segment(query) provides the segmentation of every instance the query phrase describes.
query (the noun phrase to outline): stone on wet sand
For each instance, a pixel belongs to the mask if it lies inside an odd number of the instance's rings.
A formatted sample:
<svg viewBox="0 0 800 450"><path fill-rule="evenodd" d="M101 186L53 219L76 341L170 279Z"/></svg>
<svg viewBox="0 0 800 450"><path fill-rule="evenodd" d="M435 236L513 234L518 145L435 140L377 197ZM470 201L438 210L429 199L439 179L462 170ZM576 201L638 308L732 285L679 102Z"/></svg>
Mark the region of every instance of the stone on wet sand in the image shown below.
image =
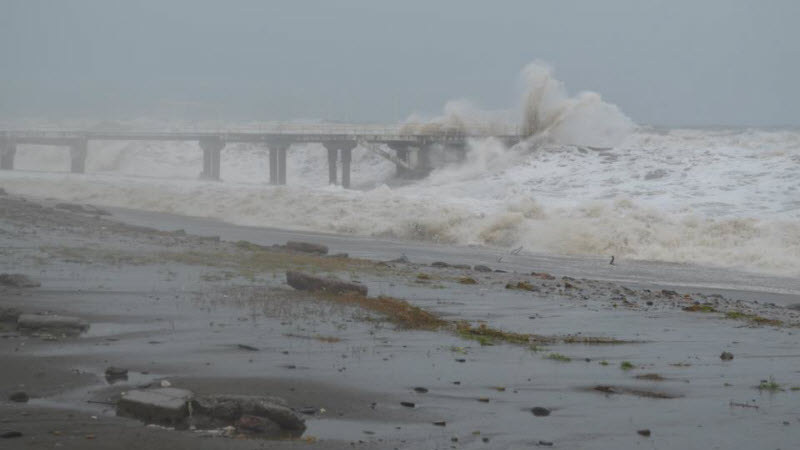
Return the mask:
<svg viewBox="0 0 800 450"><path fill-rule="evenodd" d="M277 425L280 432L289 434L293 436L300 436L306 428L304 419L298 414L287 406L286 401L278 397L264 396L229 395L208 395L194 398L191 402L193 414L197 416L205 416L210 422L223 423L234 423L245 416L253 416L267 419ZM269 431L271 428L264 426L265 431Z"/></svg>
<svg viewBox="0 0 800 450"><path fill-rule="evenodd" d="M41 283L32 279L24 274L18 274L2 273L0 276L0 286L14 287L19 288L27 288L40 287Z"/></svg>
<svg viewBox="0 0 800 450"><path fill-rule="evenodd" d="M328 253L328 247L323 245L306 242L296 241L288 241L285 246L286 249L298 252L316 254L320 255L324 255Z"/></svg>
<svg viewBox="0 0 800 450"><path fill-rule="evenodd" d="M18 309L14 308L0 308L0 323L16 323L21 313Z"/></svg>
<svg viewBox="0 0 800 450"><path fill-rule="evenodd" d="M483 265L475 265L473 268L473 270L480 272L492 272L492 270L490 267Z"/></svg>
<svg viewBox="0 0 800 450"><path fill-rule="evenodd" d="M722 352L720 356L720 359L724 361L728 361L734 359L734 355L732 353L725 351L726 352Z"/></svg>
<svg viewBox="0 0 800 450"><path fill-rule="evenodd" d="M117 415L138 419L148 424L157 424L178 427L184 427L189 414L188 402L192 399L192 393L185 389L171 388L160 388L149 390L136 390L130 391L117 402Z"/></svg>
<svg viewBox="0 0 800 450"><path fill-rule="evenodd" d="M545 280L554 280L555 278L556 277L548 273L542 272L532 272L531 275L532 277Z"/></svg>
<svg viewBox="0 0 800 450"><path fill-rule="evenodd" d="M24 332L47 333L52 334L77 335L89 328L88 322L76 317L69 316L53 315L21 314L17 321L17 329Z"/></svg>
<svg viewBox="0 0 800 450"><path fill-rule="evenodd" d="M267 418L249 415L243 415L236 421L235 425L236 429L242 432L255 434L276 435L280 435L280 426Z"/></svg>
<svg viewBox="0 0 800 450"><path fill-rule="evenodd" d="M540 407L535 407L531 409L531 411L534 416L541 417L549 416L551 412L548 408Z"/></svg>
<svg viewBox="0 0 800 450"><path fill-rule="evenodd" d="M309 275L304 273L292 271L286 273L287 279L287 283L292 287L298 290L315 291L320 291L333 294L355 293L366 296L368 292L367 287L359 283L351 282L347 282L332 278L322 278Z"/></svg>
<svg viewBox="0 0 800 450"><path fill-rule="evenodd" d="M108 382L112 384L117 381L128 380L128 369L112 366L111 366L106 369L105 373L105 377Z"/></svg>
<svg viewBox="0 0 800 450"><path fill-rule="evenodd" d="M18 391L13 393L8 397L9 401L20 403L24 403L28 402L29 398L29 396L26 392L22 391Z"/></svg>

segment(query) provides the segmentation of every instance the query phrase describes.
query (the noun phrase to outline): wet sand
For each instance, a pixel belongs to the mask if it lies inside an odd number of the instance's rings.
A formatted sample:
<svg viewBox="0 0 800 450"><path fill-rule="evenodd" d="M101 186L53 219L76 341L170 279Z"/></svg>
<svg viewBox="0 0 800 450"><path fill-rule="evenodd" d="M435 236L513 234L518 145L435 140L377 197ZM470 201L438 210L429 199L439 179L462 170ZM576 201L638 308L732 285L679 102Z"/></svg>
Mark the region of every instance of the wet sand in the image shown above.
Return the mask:
<svg viewBox="0 0 800 450"><path fill-rule="evenodd" d="M0 288L0 307L78 316L92 323L88 332L78 337L47 338L20 334L7 323L0 333L0 352L6 367L0 373L0 430L22 431L23 437L0 440L1 448L183 448L521 448L532 446L563 448L793 448L800 440L800 312L786 307L800 303L800 281L683 265L622 261L611 267L606 260L506 253L491 249L451 247L232 226L207 220L121 210L102 217L55 208L53 203L0 195L0 272L23 273L43 283L38 289ZM113 403L121 391L163 381L201 393L278 395L295 408L309 411L304 438L292 441L210 438L195 432L158 429L115 416ZM293 290L285 284L284 271L290 268L362 281L373 296L385 295L406 300L450 322L466 321L513 333L529 333L554 338L552 343L529 345L470 339L449 328L430 331L400 329L376 313ZM332 253L347 252L351 258L290 258L277 249L258 249L261 263L250 267L240 262L253 256L238 240L269 246L292 239L327 244ZM110 365L128 368L130 379L109 385L102 373ZM436 261L468 265L483 264L505 272L429 266ZM24 389L33 398L27 403L6 402L8 393ZM575 344L569 338L625 341L617 344ZM778 384L774 390L757 389L764 379ZM406 254L410 262L377 264ZM548 417L531 414L534 406L549 409ZM552 274L554 280L531 276L531 272ZM734 360L720 360L722 351L732 352ZM506 288L522 282L534 290Z"/></svg>

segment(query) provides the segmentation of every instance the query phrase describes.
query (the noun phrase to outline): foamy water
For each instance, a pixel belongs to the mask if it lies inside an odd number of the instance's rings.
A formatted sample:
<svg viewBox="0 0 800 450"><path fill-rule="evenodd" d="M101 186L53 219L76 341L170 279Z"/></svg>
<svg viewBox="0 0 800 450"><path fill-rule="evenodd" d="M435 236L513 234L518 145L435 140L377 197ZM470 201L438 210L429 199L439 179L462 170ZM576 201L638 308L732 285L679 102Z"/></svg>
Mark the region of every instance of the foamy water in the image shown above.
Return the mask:
<svg viewBox="0 0 800 450"><path fill-rule="evenodd" d="M202 155L196 143L90 142L86 175L66 174L69 156L64 149L19 145L15 172L0 172L0 185L10 192L72 201L214 218L241 225L265 226L457 244L475 244L557 254L609 256L732 267L780 275L800 276L800 130L694 129L660 130L634 126L618 109L591 92L570 97L548 69L533 64L522 72L528 85L520 109L524 127L534 135L518 146L507 148L493 139L472 141L465 161L438 166L427 178L403 184L394 179L394 164L361 147L353 151L352 191L328 185L327 158L322 145L295 145L289 151L287 169L288 186L269 186L266 148L248 144L231 144L222 152L222 182L198 181ZM416 115L403 126L445 128L471 123L465 116L477 117L484 129L495 127L491 118L510 115L482 112L462 101L446 105L444 115L420 124ZM153 122L131 122L128 128L154 128ZM584 147L593 144L605 145L605 149Z"/></svg>

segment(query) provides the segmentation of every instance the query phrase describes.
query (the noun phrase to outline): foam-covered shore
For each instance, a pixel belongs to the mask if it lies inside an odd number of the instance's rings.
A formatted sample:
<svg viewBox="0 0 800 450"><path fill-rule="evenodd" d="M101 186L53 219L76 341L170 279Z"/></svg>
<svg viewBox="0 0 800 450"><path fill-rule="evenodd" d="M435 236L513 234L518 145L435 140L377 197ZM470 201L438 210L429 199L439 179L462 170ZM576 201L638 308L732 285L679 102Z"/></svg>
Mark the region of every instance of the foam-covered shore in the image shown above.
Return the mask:
<svg viewBox="0 0 800 450"><path fill-rule="evenodd" d="M530 137L510 149L493 139L472 140L464 161L439 164L427 178L406 183L394 179L394 164L363 148L353 150L352 192L328 186L327 161L321 144L293 146L288 153L288 187L269 187L266 148L251 144L229 144L222 154L222 183L198 182L202 156L195 142L91 142L87 162L88 174L79 176L42 172L63 171L69 166L67 152L62 149L19 145L16 160L17 172L1 174L0 184L13 193L178 214L215 218L237 224L461 244L475 244L567 255L598 255L732 267L779 275L800 276L800 130L714 129L657 129L637 126L616 107L590 91L570 96L549 67L539 62L528 65L520 74L524 91L517 111L485 111L463 99L447 103L441 116L423 118L415 114L395 129L429 133L452 130L482 134L520 132ZM241 123L237 124L179 123L140 120L121 123L48 123L56 127L106 129L274 129L281 124ZM21 122L0 127L41 127L35 122Z"/></svg>
<svg viewBox="0 0 800 450"><path fill-rule="evenodd" d="M736 267L783 275L800 275L800 133L792 131L716 130L685 130L655 131L642 129L629 136L622 145L605 151L565 145L507 149L495 141L473 141L467 161L438 168L426 179L390 187L395 167L364 149L355 150L353 179L357 191L327 186L327 167L322 148L314 144L290 149L288 187L268 186L265 149L246 145L231 145L223 154L221 183L197 181L201 154L194 143L96 143L90 149L87 176L38 171L63 171L68 165L64 149L21 146L17 159L18 171L3 173L0 183L8 192L65 200L221 219L236 224L464 244L496 246L559 254L615 255L621 257Z"/></svg>

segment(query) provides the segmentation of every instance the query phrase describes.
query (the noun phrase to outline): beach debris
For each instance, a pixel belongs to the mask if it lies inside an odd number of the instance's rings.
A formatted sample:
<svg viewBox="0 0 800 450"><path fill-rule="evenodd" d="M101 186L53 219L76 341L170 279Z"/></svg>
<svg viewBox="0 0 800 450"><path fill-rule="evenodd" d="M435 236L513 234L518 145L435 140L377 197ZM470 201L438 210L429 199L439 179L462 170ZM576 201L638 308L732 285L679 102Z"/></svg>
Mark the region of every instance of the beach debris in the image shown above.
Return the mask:
<svg viewBox="0 0 800 450"><path fill-rule="evenodd" d="M235 430L240 433L255 434L265 438L298 437L306 430L305 422L298 413L289 408L285 400L277 397L234 395L215 395L195 396L191 391L175 388L156 388L158 389L130 391L117 402L117 415L137 419L146 423L183 429L191 427L198 429L228 429L231 436Z"/></svg>
<svg viewBox="0 0 800 450"><path fill-rule="evenodd" d="M148 424L157 424L181 428L186 427L189 414L188 403L194 394L187 390L175 388L159 388L150 390L131 390L117 402L117 416L136 418Z"/></svg>
<svg viewBox="0 0 800 450"><path fill-rule="evenodd" d="M651 431L648 429L639 429L641 430L637 430L637 433L642 436L646 437L650 437L651 435Z"/></svg>
<svg viewBox="0 0 800 450"><path fill-rule="evenodd" d="M525 281L520 281L515 284L513 283L508 283L505 285L505 289L518 290L534 291L533 292L539 291L539 288Z"/></svg>
<svg viewBox="0 0 800 450"><path fill-rule="evenodd" d="M105 371L105 377L108 382L112 384L117 381L128 380L128 369L113 366L109 366Z"/></svg>
<svg viewBox="0 0 800 450"><path fill-rule="evenodd" d="M347 282L333 278L322 278L295 271L287 271L286 275L288 284L292 287L298 290L313 291L321 291L333 294L355 293L366 296L368 292L367 287L359 283L353 282Z"/></svg>
<svg viewBox="0 0 800 450"><path fill-rule="evenodd" d="M554 280L556 277L548 273L544 272L531 272L531 276L535 278L546 280Z"/></svg>
<svg viewBox="0 0 800 450"><path fill-rule="evenodd" d="M523 246L518 247L510 251L510 254L514 255L518 255L523 249Z"/></svg>
<svg viewBox="0 0 800 450"><path fill-rule="evenodd" d="M439 261L437 261L430 264L431 267L446 268L451 266L448 263Z"/></svg>
<svg viewBox="0 0 800 450"><path fill-rule="evenodd" d="M297 413L289 408L285 400L279 397L263 396L229 395L208 395L206 396L195 396L191 401L193 419L203 418L209 419L213 422L235 422L245 416L253 416L271 421L278 426L281 433L290 435L297 438L304 432L306 428L304 419ZM245 421L245 425L270 431L275 429L260 421L251 420ZM253 432L252 428L247 431Z"/></svg>
<svg viewBox="0 0 800 450"><path fill-rule="evenodd" d="M263 417L248 415L243 415L236 421L235 426L237 430L254 434L279 434L280 428L278 425L269 419Z"/></svg>
<svg viewBox="0 0 800 450"><path fill-rule="evenodd" d="M13 392L13 393L8 396L9 401L20 403L24 403L28 402L29 398L29 396L26 392L22 391Z"/></svg>
<svg viewBox="0 0 800 450"><path fill-rule="evenodd" d="M23 436L22 432L16 431L6 431L1 433L0 434L0 438L8 439L9 438L18 438Z"/></svg>
<svg viewBox="0 0 800 450"><path fill-rule="evenodd" d="M612 255L609 263L611 265L615 265L615 257L616 256Z"/></svg>
<svg viewBox="0 0 800 450"><path fill-rule="evenodd" d="M434 423L433 421L433 425L438 426L445 427L446 425L446 421L435 421Z"/></svg>
<svg viewBox="0 0 800 450"><path fill-rule="evenodd" d="M89 329L89 323L77 317L56 315L21 314L17 321L17 329L24 332L30 332L45 333L61 335L76 335Z"/></svg>
<svg viewBox="0 0 800 450"><path fill-rule="evenodd" d="M645 374L636 375L635 378L637 379L651 381L664 381L665 379L660 375L656 373L647 373Z"/></svg>
<svg viewBox="0 0 800 450"><path fill-rule="evenodd" d="M459 283L462 284L469 285L473 285L478 284L477 280L473 279L475 278L467 277L462 277L459 279Z"/></svg>
<svg viewBox="0 0 800 450"><path fill-rule="evenodd" d="M415 403L406 401L401 401L400 404L405 407L411 408L415 408Z"/></svg>
<svg viewBox="0 0 800 450"><path fill-rule="evenodd" d="M32 279L24 274L14 273L2 273L0 276L0 286L14 287L19 288L29 288L40 287L41 283Z"/></svg>
<svg viewBox="0 0 800 450"><path fill-rule="evenodd" d="M652 390L645 390L618 386L604 385L598 385L590 388L595 391L602 392L606 394L626 394L644 398L665 399L672 399L681 397L681 395Z"/></svg>
<svg viewBox="0 0 800 450"><path fill-rule="evenodd" d="M328 247L324 245L306 242L298 241L287 241L285 248L297 252L324 255L328 253Z"/></svg>
<svg viewBox="0 0 800 450"><path fill-rule="evenodd" d="M530 410L534 416L541 417L549 416L551 414L551 410L547 408L543 407L534 407Z"/></svg>
<svg viewBox="0 0 800 450"><path fill-rule="evenodd" d="M427 388L423 387L416 387L412 389L418 393L426 393L430 391Z"/></svg>
<svg viewBox="0 0 800 450"><path fill-rule="evenodd" d="M401 256L401 257L388 261L390 263L409 263L410 261L407 256L403 253Z"/></svg>
<svg viewBox="0 0 800 450"><path fill-rule="evenodd" d="M244 350L249 351L255 352L260 351L259 348L252 346L244 344L237 344L237 348Z"/></svg>
<svg viewBox="0 0 800 450"><path fill-rule="evenodd" d="M721 360L726 361L732 360L734 359L734 355L732 353L725 351L721 353L720 358Z"/></svg>
<svg viewBox="0 0 800 450"><path fill-rule="evenodd" d="M759 406L754 404L740 403L738 402L730 401L728 406L734 406L738 407L747 408L759 409Z"/></svg>
<svg viewBox="0 0 800 450"><path fill-rule="evenodd" d="M492 269L489 267L485 265L475 265L472 269L478 272L492 272Z"/></svg>
<svg viewBox="0 0 800 450"><path fill-rule="evenodd" d="M553 442L550 441L540 440L537 445L540 446L553 446Z"/></svg>

